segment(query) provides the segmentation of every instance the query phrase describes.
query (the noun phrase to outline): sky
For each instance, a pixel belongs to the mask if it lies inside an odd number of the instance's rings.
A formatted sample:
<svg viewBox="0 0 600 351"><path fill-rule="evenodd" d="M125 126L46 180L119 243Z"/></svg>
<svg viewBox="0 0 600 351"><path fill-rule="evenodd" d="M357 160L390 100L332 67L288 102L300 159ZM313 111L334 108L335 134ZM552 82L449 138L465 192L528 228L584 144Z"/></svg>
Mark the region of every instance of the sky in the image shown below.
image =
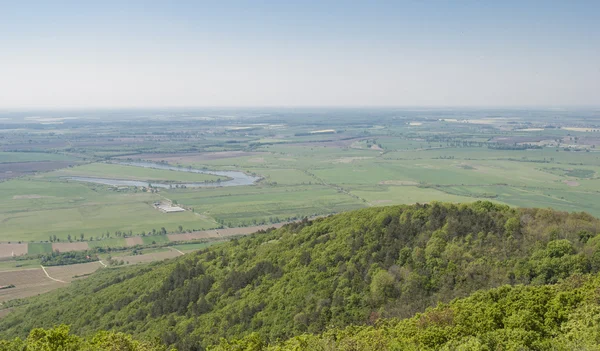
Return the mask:
<svg viewBox="0 0 600 351"><path fill-rule="evenodd" d="M225 1L54 1L0 0L0 109L17 108L215 107L388 106L541 107L600 106L600 1L455 0L433 1Z"/></svg>

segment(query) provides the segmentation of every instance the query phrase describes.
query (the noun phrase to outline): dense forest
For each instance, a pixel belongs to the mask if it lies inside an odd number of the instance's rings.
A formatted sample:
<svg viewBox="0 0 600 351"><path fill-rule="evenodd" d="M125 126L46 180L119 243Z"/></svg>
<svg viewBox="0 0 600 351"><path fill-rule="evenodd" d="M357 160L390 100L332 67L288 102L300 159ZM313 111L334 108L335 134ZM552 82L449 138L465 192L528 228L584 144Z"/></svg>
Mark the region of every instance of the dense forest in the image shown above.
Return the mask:
<svg viewBox="0 0 600 351"><path fill-rule="evenodd" d="M269 345L258 333L252 333L240 340L223 341L212 351L288 351L305 350L324 351L328 350L345 351L361 350L368 351L402 350L406 351L429 350L463 351L472 350L551 350L555 351L580 350L600 350L600 276L575 275L556 285L532 286L506 286L486 291L479 291L467 298L455 300L448 304L442 304L408 319L381 319L374 325L352 326L341 329L333 328L319 335L307 334L298 335L286 341Z"/></svg>
<svg viewBox="0 0 600 351"><path fill-rule="evenodd" d="M363 209L312 221L308 220L233 241L172 260L143 267L128 267L105 270L73 286L32 299L0 321L0 335L6 338L25 337L32 328L68 323L76 335L91 335L99 330L111 330L129 333L142 340L159 337L163 343L181 350L200 350L219 343L223 349L246 350L245 344L254 343L257 348L272 343L274 349L294 349L294 343L308 343L318 349L339 341L338 349L365 349L341 345L363 343L352 335L364 335L364 342L379 337L388 349L437 349L444 345L453 350L464 344L494 349L516 342L535 349L547 348L549 338L574 337L585 327L598 327L595 309L581 307L598 303L584 295L599 283L587 276L600 271L600 221L585 213L566 213L543 209L516 209L487 202L460 205L437 203ZM573 313L592 313L587 324L575 325ZM439 303L440 307L416 315Z"/></svg>

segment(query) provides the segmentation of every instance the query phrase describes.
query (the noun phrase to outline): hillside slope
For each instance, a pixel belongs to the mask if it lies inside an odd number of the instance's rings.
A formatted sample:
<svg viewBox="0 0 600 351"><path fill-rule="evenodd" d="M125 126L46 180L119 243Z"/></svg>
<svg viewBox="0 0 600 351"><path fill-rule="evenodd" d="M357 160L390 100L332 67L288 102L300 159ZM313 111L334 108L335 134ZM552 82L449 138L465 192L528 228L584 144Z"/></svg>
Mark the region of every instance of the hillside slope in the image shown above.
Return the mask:
<svg viewBox="0 0 600 351"><path fill-rule="evenodd" d="M334 350L338 351L435 350L550 350L554 351L581 350L600 350L600 276L575 275L556 285L532 286L506 286L486 291L479 291L466 298L455 300L448 304L443 304L405 320L382 319L374 326L352 326L341 329L333 328L319 335L305 334L296 336L286 341L270 345L255 332L240 340L223 341L212 351L237 351L242 350L265 351L287 351L308 350L319 351Z"/></svg>
<svg viewBox="0 0 600 351"><path fill-rule="evenodd" d="M466 296L477 290L517 284L553 284L574 274L600 271L600 221L584 213L570 214L540 209L513 209L484 201L468 205L439 204L371 208L289 225L279 229L230 242L173 260L148 266L107 270L67 288L37 298L0 321L0 337L25 336L32 327L49 327L59 323L69 323L76 334L90 334L98 330L109 329L130 333L140 338L160 336L164 343L177 346L178 350L194 350L219 343L220 338L241 338L253 332L268 342L304 333L318 333L332 327L342 327L352 324L371 324L383 317L409 317L435 304Z"/></svg>

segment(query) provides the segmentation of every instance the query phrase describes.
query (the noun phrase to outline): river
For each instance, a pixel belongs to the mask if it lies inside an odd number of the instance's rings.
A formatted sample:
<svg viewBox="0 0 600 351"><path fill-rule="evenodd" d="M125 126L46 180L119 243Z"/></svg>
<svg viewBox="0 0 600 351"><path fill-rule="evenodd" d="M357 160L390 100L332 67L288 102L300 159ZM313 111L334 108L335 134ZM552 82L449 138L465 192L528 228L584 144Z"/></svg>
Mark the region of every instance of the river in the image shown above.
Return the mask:
<svg viewBox="0 0 600 351"><path fill-rule="evenodd" d="M219 182L203 182L181 183L167 183L140 181L108 178L87 177L75 176L65 177L65 179L83 182L87 182L115 186L135 186L139 187L148 186L149 182L153 187L164 188L170 188L176 185L192 188L209 187L219 187L238 186L251 185L260 179L260 177L252 176L240 171L224 171L202 170L183 167L177 167L163 164L147 162L121 162L117 164L132 166L184 172L207 174L221 176L229 178L230 179Z"/></svg>

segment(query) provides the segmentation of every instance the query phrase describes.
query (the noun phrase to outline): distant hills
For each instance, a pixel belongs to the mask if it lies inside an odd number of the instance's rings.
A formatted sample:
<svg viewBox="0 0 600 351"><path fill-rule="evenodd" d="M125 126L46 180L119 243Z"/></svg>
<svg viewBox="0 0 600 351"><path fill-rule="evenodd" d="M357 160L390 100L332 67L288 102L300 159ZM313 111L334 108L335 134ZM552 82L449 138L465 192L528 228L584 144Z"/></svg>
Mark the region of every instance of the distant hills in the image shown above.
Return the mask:
<svg viewBox="0 0 600 351"><path fill-rule="evenodd" d="M443 203L362 209L312 221L307 220L219 245L171 260L142 267L126 267L102 271L69 287L30 300L0 321L2 338L25 337L33 327L49 328L61 323L70 324L72 333L89 336L103 329L128 333L141 340L154 340L157 336L164 345L174 346L179 350L201 350L216 344L222 350L259 350L269 346L274 350L381 350L462 349L467 350L579 348L590 349L600 341L600 308L596 291L600 284L595 274L600 270L600 220L584 213L567 213L544 209L516 209L487 202L460 205Z"/></svg>

